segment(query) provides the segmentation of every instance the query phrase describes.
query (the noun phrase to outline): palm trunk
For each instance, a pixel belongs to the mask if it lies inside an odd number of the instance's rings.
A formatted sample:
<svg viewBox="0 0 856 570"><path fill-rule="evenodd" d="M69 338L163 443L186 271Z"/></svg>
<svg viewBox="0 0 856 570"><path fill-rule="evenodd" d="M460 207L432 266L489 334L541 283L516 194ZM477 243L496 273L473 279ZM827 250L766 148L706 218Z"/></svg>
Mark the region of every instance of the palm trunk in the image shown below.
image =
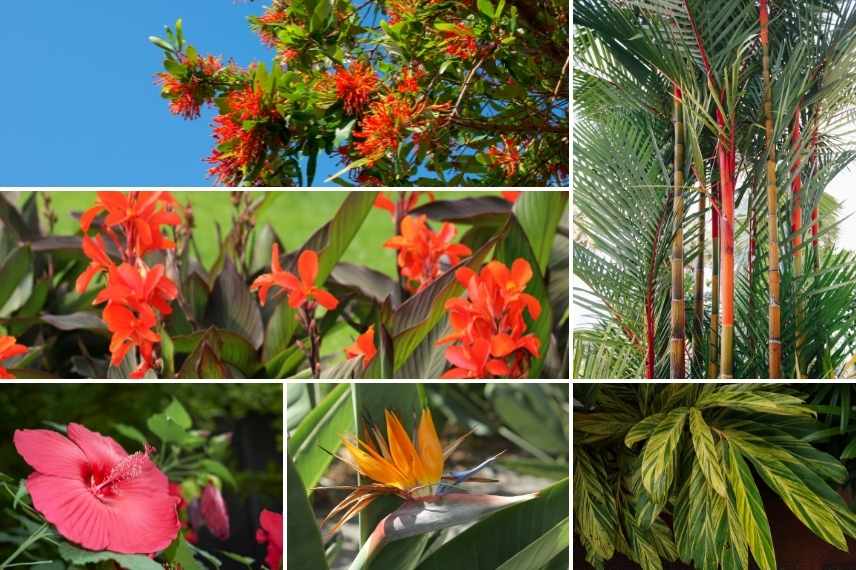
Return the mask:
<svg viewBox="0 0 856 570"><path fill-rule="evenodd" d="M725 379L733 379L734 303L734 177L735 163L734 140L734 126L732 121L730 136L724 144L720 144L719 153L721 188L721 217L720 221L721 239L720 247L721 251L721 279L720 300L722 315L722 332L720 358L720 378Z"/></svg>
<svg viewBox="0 0 856 570"><path fill-rule="evenodd" d="M698 254L696 260L694 288L694 296L693 319L694 324L693 333L694 365L696 370L704 374L703 364L704 360L703 329L704 294L704 264L706 220L706 198L703 173L700 177L697 172L698 179L701 185L697 217L699 226Z"/></svg>
<svg viewBox="0 0 856 570"><path fill-rule="evenodd" d="M791 226L792 240L792 246L794 253L794 271L797 278L801 276L803 268L802 249L802 212L801 191L802 187L801 166L801 138L800 107L798 106L794 115L791 134L791 149L795 156L793 165L791 170L792 174L791 188L792 194Z"/></svg>
<svg viewBox="0 0 856 570"><path fill-rule="evenodd" d="M684 208L683 193L684 175L683 171L684 145L681 92L680 88L675 84L673 98L675 146L674 147L674 168L673 209L674 231L672 246L671 269L671 332L670 355L670 378L675 379L685 379L685 306L683 282L683 228Z"/></svg>
<svg viewBox="0 0 856 570"><path fill-rule="evenodd" d="M770 70L768 31L768 11L767 0L760 0L760 18L762 53L762 67L764 87L764 105L767 158L766 164L767 172L768 257L769 309L768 370L770 378L781 378L781 326L780 287L781 279L779 267L778 232L778 202L776 172L775 147L773 128L772 95L772 81Z"/></svg>
<svg viewBox="0 0 856 570"><path fill-rule="evenodd" d="M707 374L708 378L718 378L719 374L718 362L719 318L719 304L720 244L719 230L720 226L720 210L719 185L715 178L712 184L712 190L711 203L712 207L711 218L711 237L712 263L711 286L711 300L712 304L710 320L710 331L708 341L708 367Z"/></svg>
<svg viewBox="0 0 856 570"><path fill-rule="evenodd" d="M812 227L811 225L812 242L813 264L815 272L820 270L819 260L818 241L817 237L819 232L819 206L815 205L812 210L811 215ZM817 163L818 125L814 124L812 131L811 140L810 170L812 178L817 177ZM816 117L818 112L816 111Z"/></svg>

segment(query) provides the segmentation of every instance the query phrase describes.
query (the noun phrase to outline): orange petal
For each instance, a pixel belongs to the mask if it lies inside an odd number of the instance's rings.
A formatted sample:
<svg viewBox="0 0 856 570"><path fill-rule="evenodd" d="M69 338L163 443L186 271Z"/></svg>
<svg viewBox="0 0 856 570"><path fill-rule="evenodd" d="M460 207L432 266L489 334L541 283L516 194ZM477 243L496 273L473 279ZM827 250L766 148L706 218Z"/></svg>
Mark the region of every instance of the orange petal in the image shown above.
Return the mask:
<svg viewBox="0 0 856 570"><path fill-rule="evenodd" d="M275 241L272 246L272 251L271 258L272 256L271 264L271 268L274 273L281 272L282 270L280 262L280 251L279 246Z"/></svg>
<svg viewBox="0 0 856 570"><path fill-rule="evenodd" d="M431 485L439 482L442 476L443 466L443 450L429 409L423 409L417 434L417 440L419 455L421 459L423 470L418 476L419 482L425 485Z"/></svg>
<svg viewBox="0 0 856 570"><path fill-rule="evenodd" d="M491 339L491 354L496 357L502 357L506 356L512 352L517 348L517 344L510 336L503 334L493 335Z"/></svg>
<svg viewBox="0 0 856 570"><path fill-rule="evenodd" d="M313 287L310 294L324 307L328 310L334 310L338 305L338 300L333 295L326 291L317 287Z"/></svg>
<svg viewBox="0 0 856 570"><path fill-rule="evenodd" d="M533 275L531 267L528 261L522 258L516 258L512 265L511 274L512 279L522 290L531 279Z"/></svg>
<svg viewBox="0 0 856 570"><path fill-rule="evenodd" d="M314 286L318 271L318 257L316 252L312 250L305 250L300 255L298 259L298 272L303 285L308 288Z"/></svg>
<svg viewBox="0 0 856 570"><path fill-rule="evenodd" d="M405 484L408 486L414 486L416 481L415 473L421 471L421 462L411 440L404 427L395 413L385 409L386 424L387 428L387 436L390 452L394 464L405 477Z"/></svg>

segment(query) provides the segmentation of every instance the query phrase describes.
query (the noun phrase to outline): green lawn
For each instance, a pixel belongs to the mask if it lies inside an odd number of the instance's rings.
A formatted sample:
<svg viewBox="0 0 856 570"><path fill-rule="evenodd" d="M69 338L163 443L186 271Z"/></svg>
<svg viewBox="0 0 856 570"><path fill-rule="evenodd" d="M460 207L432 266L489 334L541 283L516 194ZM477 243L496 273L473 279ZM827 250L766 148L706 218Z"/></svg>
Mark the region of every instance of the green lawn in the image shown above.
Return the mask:
<svg viewBox="0 0 856 570"><path fill-rule="evenodd" d="M317 229L331 218L348 193L344 191L280 191L281 197L257 222L259 227L269 223L276 231L288 251L296 249ZM233 209L228 191L214 190L172 192L180 203L191 201L196 225L195 238L206 268L214 262L218 250L216 224L220 225L222 235L226 235L230 228ZM383 248L384 242L392 236L393 228L388 211L373 209L344 255L343 260L368 266L395 277L395 251ZM52 191L53 207L59 219L54 234L69 235L79 233L79 224L70 213L84 210L95 201L95 191ZM355 339L356 333L346 327L326 337L322 349L323 355L338 354ZM482 195L496 195L496 192L478 191L448 191L437 193L440 200ZM28 193L23 193L19 198L22 202Z"/></svg>

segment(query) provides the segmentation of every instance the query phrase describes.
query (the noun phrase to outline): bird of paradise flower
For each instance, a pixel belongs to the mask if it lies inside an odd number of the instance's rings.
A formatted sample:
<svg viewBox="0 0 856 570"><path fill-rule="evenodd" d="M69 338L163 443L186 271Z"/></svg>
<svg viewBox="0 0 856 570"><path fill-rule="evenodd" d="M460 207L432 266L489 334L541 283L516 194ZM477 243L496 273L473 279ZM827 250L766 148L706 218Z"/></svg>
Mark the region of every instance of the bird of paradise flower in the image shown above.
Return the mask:
<svg viewBox="0 0 856 570"><path fill-rule="evenodd" d="M413 514L429 505L435 507L441 503L447 510L443 520L425 520L408 528L402 528L398 521L393 520L390 528L382 521L372 535L373 551L383 542L474 520L487 513L534 497L534 494L515 497L501 497L489 495L470 495L456 490L465 482L478 483L499 482L495 479L477 477L478 473L498 458L501 452L486 459L474 467L463 471L444 473L445 461L471 433L464 434L445 447L441 445L430 410L423 409L415 436L411 439L396 413L385 410L386 438L377 426L366 422L363 437L342 436L342 443L349 453L351 459L335 456L372 482L357 486L323 487L327 489L344 489L352 491L322 520L322 526L335 517L339 517L327 536L332 536L339 528L381 496L394 495L406 501L398 510L388 516L385 521L399 513L408 512L410 520L418 520ZM443 511L433 508L434 513Z"/></svg>

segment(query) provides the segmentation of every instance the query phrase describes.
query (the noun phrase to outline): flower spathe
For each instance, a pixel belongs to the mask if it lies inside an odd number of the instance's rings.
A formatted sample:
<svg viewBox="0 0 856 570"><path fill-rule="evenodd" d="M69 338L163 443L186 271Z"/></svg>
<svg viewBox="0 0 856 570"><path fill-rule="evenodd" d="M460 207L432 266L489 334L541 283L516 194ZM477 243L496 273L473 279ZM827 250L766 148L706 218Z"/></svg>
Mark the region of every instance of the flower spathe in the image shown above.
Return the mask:
<svg viewBox="0 0 856 570"><path fill-rule="evenodd" d="M267 549L265 562L270 570L278 570L281 565L283 549L283 514L274 512L265 509L260 513L259 522L259 527L256 533L256 541L261 544L267 544Z"/></svg>
<svg viewBox="0 0 856 570"><path fill-rule="evenodd" d="M374 339L374 325L371 325L366 331L358 336L354 343L345 349L347 359L358 358L363 358L363 367L367 368L376 355L377 351Z"/></svg>
<svg viewBox="0 0 856 570"><path fill-rule="evenodd" d="M278 244L274 243L272 249L271 273L261 275L252 283L250 291L258 291L260 303L265 305L270 287L277 286L288 295L289 306L296 308L313 299L328 310L335 309L338 305L338 300L328 292L315 285L318 272L318 257L316 252L312 250L304 250L297 260L299 278L293 274L282 269L279 258L280 253Z"/></svg>
<svg viewBox="0 0 856 570"><path fill-rule="evenodd" d="M57 530L66 539L92 551L106 550L129 554L151 554L165 549L178 534L180 525L177 513L178 498L170 494L168 480L149 458L150 448L130 455L114 440L73 422L67 426L68 437L50 430L16 430L13 439L17 452L35 471L27 478L26 485L34 506Z"/></svg>
<svg viewBox="0 0 856 570"><path fill-rule="evenodd" d="M26 346L16 343L16 338L12 336L0 336L0 362L26 353L28 349ZM0 379L13 379L16 377L0 364Z"/></svg>
<svg viewBox="0 0 856 570"><path fill-rule="evenodd" d="M439 232L434 232L427 223L427 215L416 216L408 215L403 218L401 224L401 234L389 239L383 247L398 250L397 261L401 271L401 275L407 278L406 288L413 292L420 290L449 268L459 263L462 257L471 256L472 250L466 245L452 242L457 232L455 226L450 223L444 223Z"/></svg>
<svg viewBox="0 0 856 570"><path fill-rule="evenodd" d="M500 261L493 261L484 266L478 274L465 266L456 272L456 279L466 287L466 298L449 299L445 305L453 332L440 340L436 344L455 343L446 350L446 359L454 365L442 378L522 378L528 371L531 358L540 356L540 340L534 334L528 333L524 312L537 321L541 311L540 301L524 291L533 274L530 264L525 259L517 258L510 269Z"/></svg>

